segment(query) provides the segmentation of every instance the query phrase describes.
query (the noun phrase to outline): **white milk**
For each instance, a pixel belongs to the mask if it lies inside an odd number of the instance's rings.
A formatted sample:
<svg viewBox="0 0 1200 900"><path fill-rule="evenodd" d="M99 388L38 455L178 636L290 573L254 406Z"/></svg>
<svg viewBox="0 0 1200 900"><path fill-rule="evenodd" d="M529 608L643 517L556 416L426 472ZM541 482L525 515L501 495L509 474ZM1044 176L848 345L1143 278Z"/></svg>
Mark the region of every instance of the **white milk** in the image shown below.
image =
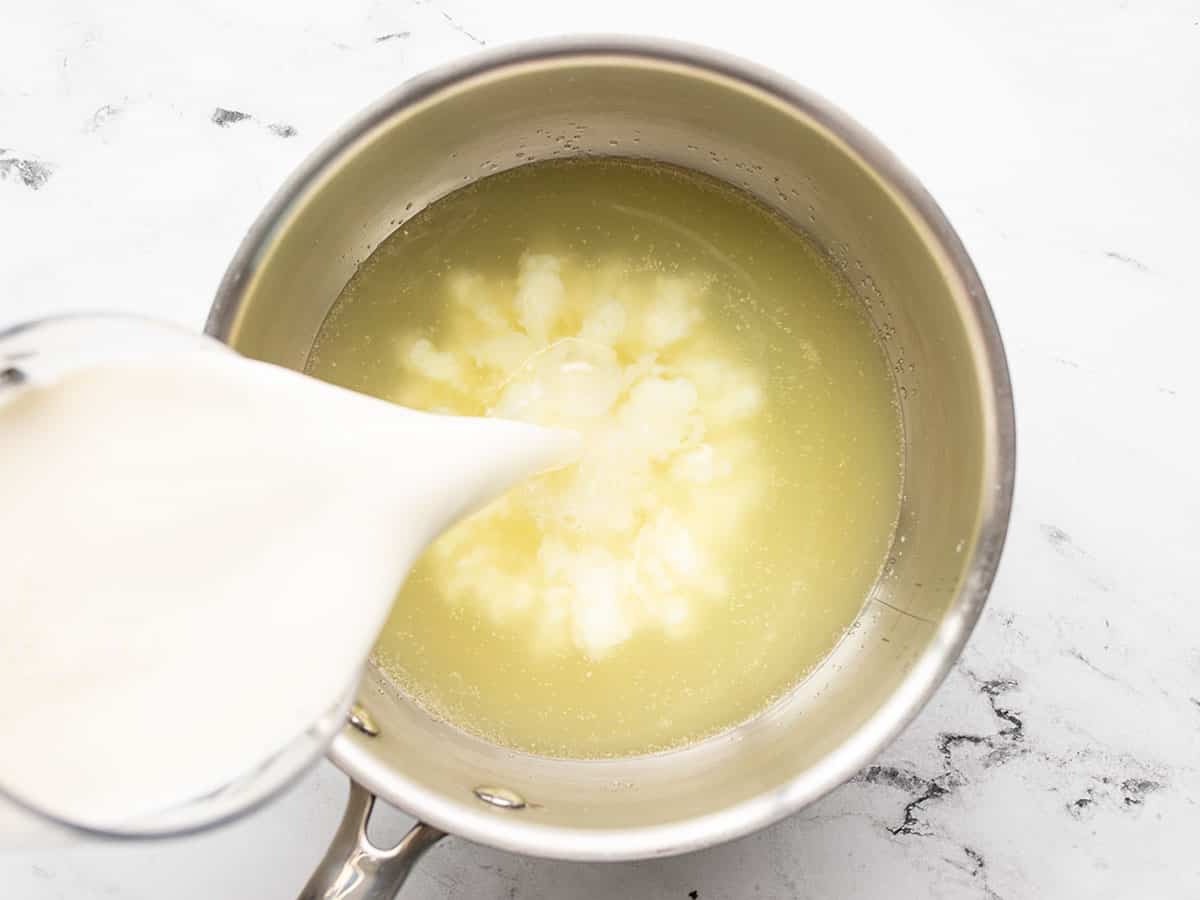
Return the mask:
<svg viewBox="0 0 1200 900"><path fill-rule="evenodd" d="M575 435L512 422L422 414L328 385L291 371L241 358L212 341L164 330L153 339L59 365L0 346L0 368L17 367L0 387L0 705L4 719L0 753L0 788L38 809L76 823L109 828L178 806L244 775L302 734L351 689L412 561L440 530L524 477L567 460L575 451ZM44 324L32 345L79 323ZM112 320L105 328L145 330L149 325Z"/></svg>

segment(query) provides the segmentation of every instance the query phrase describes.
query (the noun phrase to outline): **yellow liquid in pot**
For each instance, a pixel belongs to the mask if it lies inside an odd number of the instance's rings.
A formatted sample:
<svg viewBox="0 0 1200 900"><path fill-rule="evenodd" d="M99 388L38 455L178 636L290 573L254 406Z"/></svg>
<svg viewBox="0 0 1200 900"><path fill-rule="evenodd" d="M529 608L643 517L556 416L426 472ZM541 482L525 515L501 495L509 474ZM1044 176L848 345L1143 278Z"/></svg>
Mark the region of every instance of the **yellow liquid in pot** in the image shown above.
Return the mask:
<svg viewBox="0 0 1200 900"><path fill-rule="evenodd" d="M500 415L577 428L586 436L580 463L537 478L449 531L419 561L399 596L374 653L397 687L439 718L497 743L542 755L592 758L631 755L679 747L737 725L791 689L827 655L860 611L886 557L898 511L902 477L900 417L884 352L848 283L809 240L743 193L696 174L660 165L612 160L538 163L485 179L435 202L386 239L349 281L321 329L306 370L319 378L416 408L473 415Z"/></svg>

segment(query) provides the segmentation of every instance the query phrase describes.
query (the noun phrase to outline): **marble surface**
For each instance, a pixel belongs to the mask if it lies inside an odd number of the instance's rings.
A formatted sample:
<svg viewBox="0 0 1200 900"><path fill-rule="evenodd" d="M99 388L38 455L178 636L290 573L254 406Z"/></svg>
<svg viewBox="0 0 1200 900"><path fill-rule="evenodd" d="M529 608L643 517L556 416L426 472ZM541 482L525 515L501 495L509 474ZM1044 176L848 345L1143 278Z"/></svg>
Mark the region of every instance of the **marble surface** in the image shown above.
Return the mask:
<svg viewBox="0 0 1200 900"><path fill-rule="evenodd" d="M1193 582L1200 495L1195 445L1200 434L1200 304L1194 274L1200 177L1200 5L1109 0L790 5L749 0L713 5L612 0L596 5L442 0L315 2L4 3L0 16L0 321L83 307L124 308L200 326L217 281L247 225L288 172L348 115L413 73L480 47L538 34L586 30L664 34L723 47L784 71L850 111L915 169L958 227L989 288L1009 351L1018 409L1019 479L1009 544L989 607L962 661L921 717L868 770L812 807L756 836L690 856L635 864L578 865L519 858L450 840L431 851L404 896L414 898L874 898L1193 897L1200 894L1200 614ZM217 832L149 845L102 845L0 855L0 895L24 899L292 898L331 835L345 795L344 778L326 763L269 808Z"/></svg>

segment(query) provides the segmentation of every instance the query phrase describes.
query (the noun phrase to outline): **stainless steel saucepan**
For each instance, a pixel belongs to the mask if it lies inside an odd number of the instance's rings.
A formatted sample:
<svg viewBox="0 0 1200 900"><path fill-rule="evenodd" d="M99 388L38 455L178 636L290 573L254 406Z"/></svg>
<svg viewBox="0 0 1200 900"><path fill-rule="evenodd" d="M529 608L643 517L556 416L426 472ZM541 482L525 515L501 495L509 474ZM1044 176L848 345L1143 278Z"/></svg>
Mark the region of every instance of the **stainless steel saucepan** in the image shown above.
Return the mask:
<svg viewBox="0 0 1200 900"><path fill-rule="evenodd" d="M1013 406L1002 345L982 285L954 231L924 189L874 138L818 97L761 68L713 52L666 42L623 39L558 39L487 53L417 78L359 115L315 153L276 195L243 242L218 291L207 330L249 356L300 368L332 303L357 266L397 225L439 197L489 173L541 159L591 155L642 157L682 165L741 186L812 235L853 281L885 343L901 397L905 436L906 482L896 543L883 575L853 627L825 662L789 696L738 729L676 752L615 761L564 761L507 751L434 721L372 670L364 677L349 724L333 743L329 756L354 782L345 821L304 898L388 898L394 896L416 857L444 832L512 852L570 860L626 860L688 852L759 830L816 800L859 770L914 717L953 665L981 612L1002 549L1015 474ZM398 849L377 849L364 835L373 794L421 820Z"/></svg>

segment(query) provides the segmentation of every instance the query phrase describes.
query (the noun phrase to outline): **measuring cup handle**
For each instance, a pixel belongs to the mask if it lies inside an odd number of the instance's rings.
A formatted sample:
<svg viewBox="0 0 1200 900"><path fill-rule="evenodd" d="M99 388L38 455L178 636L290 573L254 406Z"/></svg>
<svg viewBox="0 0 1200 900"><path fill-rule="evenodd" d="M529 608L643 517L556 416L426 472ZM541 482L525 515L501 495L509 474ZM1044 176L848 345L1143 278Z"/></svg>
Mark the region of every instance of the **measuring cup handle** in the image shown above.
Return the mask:
<svg viewBox="0 0 1200 900"><path fill-rule="evenodd" d="M298 900L393 900L417 862L427 849L445 836L444 832L420 822L414 825L394 848L386 849L376 847L368 838L366 830L376 797L352 779L349 798L343 818L325 855L299 896Z"/></svg>

